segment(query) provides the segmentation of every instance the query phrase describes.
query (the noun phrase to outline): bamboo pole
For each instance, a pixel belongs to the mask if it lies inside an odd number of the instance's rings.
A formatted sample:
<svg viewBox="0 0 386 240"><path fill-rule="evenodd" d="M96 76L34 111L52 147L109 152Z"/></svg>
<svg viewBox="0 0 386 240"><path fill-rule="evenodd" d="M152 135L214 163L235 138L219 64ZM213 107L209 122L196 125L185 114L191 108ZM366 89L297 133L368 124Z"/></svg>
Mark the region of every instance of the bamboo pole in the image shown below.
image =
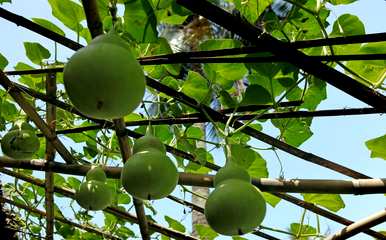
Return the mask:
<svg viewBox="0 0 386 240"><path fill-rule="evenodd" d="M18 104L40 130L49 141L50 141L57 151L67 163L75 163L76 161L72 156L70 152L66 149L64 145L58 138L54 131L52 131L42 118L38 114L32 106L27 101L22 94L21 90L13 85L12 83L4 73L4 72L0 70L0 83Z"/></svg>
<svg viewBox="0 0 386 240"><path fill-rule="evenodd" d="M372 194L382 194L386 193L386 179L365 179L343 180L308 179L281 179L253 178L251 183L261 190L266 192L279 193L287 192L294 193L309 193L332 194L353 194L357 195ZM9 167L23 169L28 169L40 171L52 171L58 173L82 176L85 176L92 165L70 165L56 162L52 162L49 166L46 160L17 160L0 156L0 167ZM209 175L179 172L179 184L188 186L213 187L213 175ZM108 178L119 179L122 168L120 167L114 167L102 166Z"/></svg>
<svg viewBox="0 0 386 240"><path fill-rule="evenodd" d="M377 225L386 221L386 209L383 209L383 210L373 214L365 218L353 223L337 232L327 237L326 240L340 240L347 239L361 232L365 229L367 229Z"/></svg>
<svg viewBox="0 0 386 240"><path fill-rule="evenodd" d="M45 173L45 196L46 218L46 240L54 240L54 197L53 193L54 189L54 176L53 172L48 169ZM48 73L46 79L46 92L48 97L56 98L56 89L57 91L56 82L56 73ZM55 131L56 121L56 108L54 105L47 103L46 106L46 118L47 124L51 131ZM47 138L46 140L45 158L48 164L54 162L55 156L55 149L51 142Z"/></svg>
<svg viewBox="0 0 386 240"><path fill-rule="evenodd" d="M164 227L158 224L153 222L149 222L149 226L150 230L158 232L164 235L175 239L182 240L188 239L189 240L198 240L198 239L175 230ZM44 182L39 179L29 176L16 172L5 169L0 169L0 173L1 172L8 175L22 180L28 182L37 186L44 187ZM129 221L130 222L138 224L139 221L137 217L131 214L116 207L110 206L103 210L104 211L112 214L116 216ZM54 192L61 194L69 198L74 199L75 192L73 190L61 187L54 186Z"/></svg>
<svg viewBox="0 0 386 240"><path fill-rule="evenodd" d="M94 227L92 227L85 225L76 223L64 218L59 216L55 216L55 220L59 221L66 224L70 225L83 230L94 233L105 238L116 240L120 240L121 238L115 236L109 233L103 231ZM0 200L1 201L25 210L32 213L39 215L42 217L46 217L46 212L31 207L18 202L16 202L12 200L7 198L1 197Z"/></svg>

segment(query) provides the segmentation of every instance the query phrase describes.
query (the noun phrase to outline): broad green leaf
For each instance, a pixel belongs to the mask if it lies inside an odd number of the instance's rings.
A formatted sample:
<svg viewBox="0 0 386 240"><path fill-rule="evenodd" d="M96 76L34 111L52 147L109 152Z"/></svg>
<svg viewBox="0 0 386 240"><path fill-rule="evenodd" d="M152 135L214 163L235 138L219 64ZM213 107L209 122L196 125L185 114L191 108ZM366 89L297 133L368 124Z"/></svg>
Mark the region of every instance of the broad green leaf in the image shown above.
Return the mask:
<svg viewBox="0 0 386 240"><path fill-rule="evenodd" d="M308 118L300 118L296 119L272 119L271 121L275 127L279 128L281 133L280 138L290 145L298 147L299 146L313 135L313 134L310 128L311 122L312 121Z"/></svg>
<svg viewBox="0 0 386 240"><path fill-rule="evenodd" d="M304 201L316 204L326 208L332 211L336 212L345 207L345 205L340 195L336 194L310 194L306 193L308 194L302 194Z"/></svg>
<svg viewBox="0 0 386 240"><path fill-rule="evenodd" d="M290 230L293 234L301 236L300 237L295 239L302 240L307 240L311 238L308 236L301 237L303 236L301 235L305 235L316 234L317 232L317 231L314 227L305 224L301 225L298 223L292 223L290 226Z"/></svg>
<svg viewBox="0 0 386 240"><path fill-rule="evenodd" d="M131 201L131 199L129 195L125 193L116 194L118 195L118 198L117 203L120 204L129 204Z"/></svg>
<svg viewBox="0 0 386 240"><path fill-rule="evenodd" d="M62 30L57 26L48 20L41 18L32 18L32 21L46 28L63 36L65 36L65 34L63 30Z"/></svg>
<svg viewBox="0 0 386 240"><path fill-rule="evenodd" d="M357 0L328 0L326 1L334 5L348 4L352 3L356 1L359 1Z"/></svg>
<svg viewBox="0 0 386 240"><path fill-rule="evenodd" d="M7 59L0 53L0 70L3 70L8 64L9 63Z"/></svg>
<svg viewBox="0 0 386 240"><path fill-rule="evenodd" d="M124 19L125 29L131 36L135 40L140 43L145 43L156 42L158 34L157 29L157 20L152 6L152 2L148 0L132 0L125 2L125 6Z"/></svg>
<svg viewBox="0 0 386 240"><path fill-rule="evenodd" d="M44 81L42 81L42 80L44 76L43 74L39 74L35 75L36 74L32 75L24 75L20 76L19 80L22 84L23 83L29 87L36 89L43 89L45 86ZM31 70L36 68L22 62L18 62L16 66L14 67L16 71L25 70Z"/></svg>
<svg viewBox="0 0 386 240"><path fill-rule="evenodd" d="M231 160L247 170L251 177L257 178L261 178L268 177L268 172L265 161L260 154L244 145L238 144L232 144L231 147Z"/></svg>
<svg viewBox="0 0 386 240"><path fill-rule="evenodd" d="M272 103L272 99L271 95L266 89L261 86L256 84L253 84L248 86L244 94L243 99L240 105L252 105L265 104Z"/></svg>
<svg viewBox="0 0 386 240"><path fill-rule="evenodd" d="M50 58L51 55L49 51L44 47L40 44L35 42L24 42L24 46L26 53L27 56L31 61L32 62L38 65L42 65L41 64L44 59L46 59Z"/></svg>
<svg viewBox="0 0 386 240"><path fill-rule="evenodd" d="M12 1L10 0L0 0L0 4L7 3L12 3Z"/></svg>
<svg viewBox="0 0 386 240"><path fill-rule="evenodd" d="M232 0L233 1L236 7L240 12L242 16L246 18L250 23L254 24L258 18L264 11L268 6L272 4L273 0L245 0L247 1L239 0Z"/></svg>
<svg viewBox="0 0 386 240"><path fill-rule="evenodd" d="M365 34L365 29L364 25L358 17L354 15L348 14L343 14L334 22L332 32L330 33L330 37L341 37L355 35L361 35ZM335 46L333 47L334 51L334 54L352 54L356 53L359 49L361 45L362 44L351 44L347 45Z"/></svg>
<svg viewBox="0 0 386 240"><path fill-rule="evenodd" d="M183 23L188 17L189 16L172 15L171 16L167 16L162 18L160 21L161 23L166 24L175 25L179 25Z"/></svg>
<svg viewBox="0 0 386 240"><path fill-rule="evenodd" d="M384 82L386 78L386 60L367 60L365 61L352 61L348 62L346 66L348 67L356 73L363 78L367 80L367 82L363 82L362 80L358 80L367 85L371 85L376 88L380 87ZM386 53L386 44L381 42L379 43L370 43L362 45L362 46L357 53L360 54L365 54Z"/></svg>
<svg viewBox="0 0 386 240"><path fill-rule="evenodd" d="M115 233L120 237L124 239L128 239L133 238L137 235L134 232L127 227L125 226L120 226L116 231Z"/></svg>
<svg viewBox="0 0 386 240"><path fill-rule="evenodd" d="M232 236L232 240L247 240L247 239L242 237L236 236Z"/></svg>
<svg viewBox="0 0 386 240"><path fill-rule="evenodd" d="M194 225L194 226L197 232L200 237L200 239L205 240L212 240L219 236L219 234L218 234L209 227L210 226L199 224Z"/></svg>
<svg viewBox="0 0 386 240"><path fill-rule="evenodd" d="M385 135L366 141L365 143L367 147L371 152L370 158L381 158L385 160L386 160L386 133Z"/></svg>
<svg viewBox="0 0 386 240"><path fill-rule="evenodd" d="M184 226L185 225L183 225L178 221L168 216L164 216L166 222L167 221L169 225L169 227L177 231L181 232L185 232L186 230Z"/></svg>
<svg viewBox="0 0 386 240"><path fill-rule="evenodd" d="M193 71L189 71L188 75L182 87L182 92L189 96L193 98L198 102L205 102L206 99L208 99L209 88L208 85L208 81L198 73Z"/></svg>
<svg viewBox="0 0 386 240"><path fill-rule="evenodd" d="M280 198L275 196L271 194L266 192L262 192L263 196L267 203L273 207L277 207L276 206L281 200Z"/></svg>
<svg viewBox="0 0 386 240"><path fill-rule="evenodd" d="M311 77L308 81L308 86L304 95L304 103L300 106L309 110L315 110L320 103L327 98L326 82L319 79L315 77ZM300 97L296 99L296 100L301 98Z"/></svg>
<svg viewBox="0 0 386 240"><path fill-rule="evenodd" d="M73 1L69 0L48 0L52 10L52 15L62 22L65 26L79 34L80 34L83 28L84 27L80 24L85 18L84 12L82 6Z"/></svg>
<svg viewBox="0 0 386 240"><path fill-rule="evenodd" d="M214 83L218 83L226 89L228 89L232 87L234 81L240 80L244 77L247 72L244 64L226 63L221 63L219 64L204 64L204 70L207 78ZM214 50L241 47L241 42L236 40L230 39L211 39L204 42L200 44L199 49L207 51L210 50Z"/></svg>

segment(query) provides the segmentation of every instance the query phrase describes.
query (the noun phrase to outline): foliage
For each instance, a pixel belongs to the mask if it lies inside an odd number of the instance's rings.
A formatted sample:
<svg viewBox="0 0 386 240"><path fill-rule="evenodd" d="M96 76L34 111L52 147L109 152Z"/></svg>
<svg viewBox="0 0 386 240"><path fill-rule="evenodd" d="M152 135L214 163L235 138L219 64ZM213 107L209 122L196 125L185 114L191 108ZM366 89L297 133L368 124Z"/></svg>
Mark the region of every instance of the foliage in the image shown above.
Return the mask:
<svg viewBox="0 0 386 240"><path fill-rule="evenodd" d="M143 66L146 73L162 83L191 97L200 103L220 109L260 104L272 104L271 112L283 112L301 110L316 110L321 102L327 98L326 83L306 73L289 64L279 62L275 63L206 63L198 66L193 64L171 64ZM191 49L207 51L221 49L247 47L248 43L194 16L192 12L180 6L173 0L119 0L118 7L123 15L118 17L117 29L121 35L132 47L135 55L141 57L172 53L176 49ZM293 5L287 3L287 10L275 11L276 2L269 0L228 0L220 1L223 7L237 12L248 21L259 26L266 32L284 41L295 41L365 34L364 25L356 15L342 14L333 23L327 22L331 5L350 4L357 0L298 1ZM217 134L213 137L192 124L155 125L155 134L162 142L192 155L197 162L192 163L179 156L169 156L177 163L179 171L208 174L212 171L203 165L210 163L222 164L220 160L213 156L213 149L223 147L225 134L235 156L234 161L247 170L253 178L266 178L275 171L267 167L262 151L277 151L273 148L257 149L249 136L225 124L211 123ZM117 166L122 166L117 137L111 129L103 128L79 133L71 133L61 137L75 157L89 162ZM91 36L85 24L86 18L80 1L70 0L48 0L52 14L57 19L31 18L34 22L63 36L77 35L77 41L91 41ZM69 218L82 224L89 224L123 238L137 238L133 225L107 212L101 214L82 210L74 201L70 201L62 195L56 193L55 215ZM312 137L312 117L302 118L276 119L269 121L255 120L248 125L260 131L273 128L277 139L296 147L301 146ZM197 112L172 98L148 88L142 109L125 117L125 121L162 117L174 117ZM368 61L347 61L341 63L346 73L365 85L379 92L385 89L386 60L372 60ZM24 45L26 56L30 63L18 62L14 70L26 70L62 66L67 59L57 60L57 54L41 43L26 41ZM5 193L15 201L36 208L42 208L44 201L44 189L19 180L4 185ZM300 50L309 55L360 54L385 53L385 43L369 43L327 47L314 47ZM19 119L28 119L5 90L0 89L0 126L1 136L12 127L12 123ZM302 194L304 200L335 212L344 208L345 204L340 195ZM57 130L93 125L91 121L57 108ZM85 232L67 224L55 222L56 234L66 239L102 239L97 235ZM115 192L113 205L124 210L132 209L133 201L123 190L119 182L110 179L107 183ZM44 219L32 213L21 211L24 221L22 228L36 235L44 236ZM180 221L153 209L150 204L146 204L150 218L164 219L170 228L183 232L191 230ZM373 158L385 158L386 134L365 142ZM44 92L44 74L20 76L16 81L38 91ZM55 174L55 186L78 190L83 178ZM319 233L316 227L301 223L292 223L289 230L300 239L309 239L306 235ZM98 0L99 12L106 30L111 28L112 23L107 0ZM206 225L195 225L201 239L214 240L219 235ZM67 95L63 90L62 74L57 74L58 90L57 95L59 100L70 103ZM28 101L33 104L41 117L45 117L45 104L29 96ZM301 99L302 105L289 108L278 108L277 103ZM264 197L273 208L279 204L280 198L265 192ZM45 158L44 141L42 137L40 150L32 157ZM7 57L0 54L0 69L9 68ZM42 176L29 170L16 170L29 176ZM208 148L197 148L197 143L206 138ZM145 126L130 129L138 133L145 133ZM269 56L267 53L254 53L247 57ZM194 46L187 36L196 39L198 44ZM167 30L173 32L172 37L166 35ZM251 112L258 114L267 112L263 110ZM0 4L10 2L10 0L0 0ZM97 223L97 219L103 219L103 224ZM332 30L328 32L329 24Z"/></svg>

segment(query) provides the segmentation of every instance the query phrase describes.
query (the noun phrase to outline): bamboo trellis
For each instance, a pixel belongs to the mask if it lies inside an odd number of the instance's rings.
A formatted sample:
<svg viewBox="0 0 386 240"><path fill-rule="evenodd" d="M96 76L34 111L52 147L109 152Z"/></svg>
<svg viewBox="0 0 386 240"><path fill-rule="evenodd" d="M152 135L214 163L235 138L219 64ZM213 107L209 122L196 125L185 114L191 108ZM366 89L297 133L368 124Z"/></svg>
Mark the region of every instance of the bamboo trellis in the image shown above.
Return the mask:
<svg viewBox="0 0 386 240"><path fill-rule="evenodd" d="M142 65L154 65L176 63L266 62L282 61L291 63L309 73L314 75L356 98L372 106L372 108L350 109L336 109L316 111L303 111L259 114L259 119L312 117L386 113L386 97L328 66L321 63L321 61L365 60L386 59L386 54L317 56L306 56L296 49L319 46L386 41L386 33L358 36L322 39L285 43L279 41L239 18L228 13L204 0L176 0L179 4L231 31L259 47L254 47L169 54L138 59ZM234 110L217 111L196 101L182 93L172 89L151 78L147 78L147 86L155 90L166 94L196 110L198 113L180 116L176 118L153 119L125 122L121 118L111 122L87 118L70 105L58 100L47 91L47 95L28 88L9 80L7 75L37 74L47 73L51 75L64 69L59 67L35 70L0 72L0 83L9 93L40 130L41 134L67 163L52 162L48 156L46 161L40 160L22 161L0 156L0 166L71 174L84 176L89 168L88 162L83 160L82 165L77 162L56 135L105 128L116 129L123 160L129 159L130 151L127 142L127 136L137 138L142 135L130 130L125 127L152 124L176 124L206 122L210 120L224 123L228 121L228 114ZM243 128L243 133L300 158L353 178L353 181L333 180L306 180L302 179L290 180L254 179L253 183L262 190L270 192L280 198L346 226L341 232L331 236L331 239L343 239L362 231L370 236L380 239L386 239L385 236L368 228L385 220L384 211L356 223L287 194L283 192L339 193L348 194L386 193L386 179L371 179L366 175L313 154L301 150L247 126ZM46 124L22 95L27 94L44 101L51 106L66 110L96 123L96 125L55 131L50 124L52 115ZM141 201L135 200L137 217L114 207L108 207L105 211L140 225L142 239L149 239L149 229L177 239L195 239L195 238L161 226L152 222L147 222ZM0 17L8 20L48 38L73 50L80 49L82 45L53 32L27 19L0 8ZM101 21L98 14L95 0L82 0L89 29L93 37L103 33ZM213 176L180 173L179 184L212 187ZM1 172L42 187L46 186L43 181L1 168ZM235 127L243 127L243 120L255 119L257 114L243 114L239 108L231 125ZM166 145L170 153L197 163L193 155ZM243 57L221 58L225 56L253 53L257 52L270 52L272 56L248 58ZM73 199L74 191L57 187L48 181L47 189L51 189ZM200 207L173 196L167 197L176 202L190 207L198 211L203 211ZM119 178L120 168L104 167L108 177ZM47 217L47 224L53 221L53 215L34 209L27 209ZM278 239L256 229L255 234L266 239ZM245 111L273 108L266 104L265 106L249 106ZM205 167L217 171L221 167L206 162ZM278 107L287 107L299 105L299 102L287 102ZM1 200L14 205L18 204L8 199ZM84 229L102 234L99 229ZM116 236L107 236L113 240ZM63 222L69 220L56 219ZM51 196L48 190L47 196ZM19 204L18 207L25 208Z"/></svg>

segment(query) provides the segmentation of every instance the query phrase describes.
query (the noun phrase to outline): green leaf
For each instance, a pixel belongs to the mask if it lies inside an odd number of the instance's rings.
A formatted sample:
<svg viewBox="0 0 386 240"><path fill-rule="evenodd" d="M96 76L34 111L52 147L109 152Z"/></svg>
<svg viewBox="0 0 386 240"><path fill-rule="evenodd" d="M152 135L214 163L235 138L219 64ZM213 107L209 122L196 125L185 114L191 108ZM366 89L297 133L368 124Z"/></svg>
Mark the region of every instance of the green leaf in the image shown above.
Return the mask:
<svg viewBox="0 0 386 240"><path fill-rule="evenodd" d="M367 147L371 152L370 158L381 158L385 160L386 160L386 133L385 135L366 141L365 143Z"/></svg>
<svg viewBox="0 0 386 240"><path fill-rule="evenodd" d="M157 27L157 21L156 16L153 9L151 1L147 0L131 0L131 1L125 1L124 23L126 31L130 34L133 39L140 43L145 43L156 42L158 34L156 27Z"/></svg>
<svg viewBox="0 0 386 240"><path fill-rule="evenodd" d="M8 64L9 63L7 59L0 53L0 70L4 70L4 69Z"/></svg>
<svg viewBox="0 0 386 240"><path fill-rule="evenodd" d="M214 83L218 83L226 89L228 89L232 87L234 81L242 79L247 72L244 64L232 63L222 63L218 64L204 64L204 70L207 78ZM199 49L207 51L210 50L214 50L241 47L241 42L236 40L230 39L211 39L204 42L200 44Z"/></svg>
<svg viewBox="0 0 386 240"><path fill-rule="evenodd" d="M326 1L334 5L349 4L357 1L359 0L328 0Z"/></svg>
<svg viewBox="0 0 386 240"><path fill-rule="evenodd" d="M231 160L247 170L251 177L257 178L261 178L268 177L268 172L265 161L260 154L244 145L238 144L232 144L231 147Z"/></svg>
<svg viewBox="0 0 386 240"><path fill-rule="evenodd" d="M129 204L131 201L131 199L129 195L122 193L120 194L118 194L118 204Z"/></svg>
<svg viewBox="0 0 386 240"><path fill-rule="evenodd" d="M184 226L185 225L183 225L178 221L168 216L164 216L166 222L167 221L169 225L169 227L177 231L181 232L185 232L186 230Z"/></svg>
<svg viewBox="0 0 386 240"><path fill-rule="evenodd" d="M0 0L0 4L6 3L10 3L13 1L9 0Z"/></svg>
<svg viewBox="0 0 386 240"><path fill-rule="evenodd" d="M266 89L261 86L256 84L253 84L248 86L244 94L243 99L240 105L250 105L265 104L272 103L272 99L271 95Z"/></svg>
<svg viewBox="0 0 386 240"><path fill-rule="evenodd" d="M356 35L360 35L365 34L365 29L364 25L358 17L354 15L348 14L343 14L334 22L332 31L329 35L333 37L345 36Z"/></svg>
<svg viewBox="0 0 386 240"><path fill-rule="evenodd" d="M309 110L315 110L320 103L327 98L326 82L319 79L315 77L311 77L308 81L308 86L304 95L304 103L300 106L304 108L305 108Z"/></svg>
<svg viewBox="0 0 386 240"><path fill-rule="evenodd" d="M48 20L41 18L32 18L32 21L50 30L63 36L65 36L65 34L63 30L62 30L57 26Z"/></svg>
<svg viewBox="0 0 386 240"><path fill-rule="evenodd" d="M48 0L49 3L52 9L52 15L62 22L65 26L79 34L80 34L83 28L84 27L80 24L85 18L84 12L82 6L70 0Z"/></svg>
<svg viewBox="0 0 386 240"><path fill-rule="evenodd" d="M277 207L276 206L281 200L281 198L277 197L276 196L266 192L262 192L263 196L267 203L273 207Z"/></svg>
<svg viewBox="0 0 386 240"><path fill-rule="evenodd" d="M199 224L194 225L194 226L197 232L200 237L200 239L205 240L212 240L219 236L216 232L212 230L209 226L200 224Z"/></svg>
<svg viewBox="0 0 386 240"><path fill-rule="evenodd" d="M386 60L367 60L365 61L352 61L348 62L346 66L363 78L367 80L367 83L360 80L363 84L370 85L376 88L380 87L384 82L386 78ZM357 54L365 54L386 53L386 44L379 42L381 43L370 43L362 45Z"/></svg>
<svg viewBox="0 0 386 240"><path fill-rule="evenodd" d="M302 194L304 201L316 204L326 208L332 211L336 212L345 207L345 205L340 195L336 194L310 194L306 193L308 194Z"/></svg>
<svg viewBox="0 0 386 240"><path fill-rule="evenodd" d="M317 233L317 231L314 227L305 224L301 225L298 223L293 223L290 225L290 229L293 234L298 235L299 233L300 237L295 239L302 240L306 240L311 239L307 236L302 237L302 235L306 235L315 234Z"/></svg>
<svg viewBox="0 0 386 240"><path fill-rule="evenodd" d="M193 71L189 71L188 75L182 87L182 92L189 96L193 98L198 102L204 102L204 100L208 99L208 97L209 89L207 80L198 73Z"/></svg>
<svg viewBox="0 0 386 240"><path fill-rule="evenodd" d="M235 3L236 8L240 11L241 15L247 19L250 23L254 24L258 18L264 11L268 6L272 4L273 0L233 0L231 1Z"/></svg>
<svg viewBox="0 0 386 240"><path fill-rule="evenodd" d="M310 128L311 123L311 119L307 118L299 118L297 119L272 119L271 121L274 126L278 128L279 128L281 133L280 138L290 145L298 147L299 146L312 136L313 134Z"/></svg>
<svg viewBox="0 0 386 240"><path fill-rule="evenodd" d="M49 51L44 47L40 44L35 42L24 42L24 46L26 53L27 56L31 61L32 62L38 65L42 65L41 64L44 59L46 59L50 58L51 55Z"/></svg>

